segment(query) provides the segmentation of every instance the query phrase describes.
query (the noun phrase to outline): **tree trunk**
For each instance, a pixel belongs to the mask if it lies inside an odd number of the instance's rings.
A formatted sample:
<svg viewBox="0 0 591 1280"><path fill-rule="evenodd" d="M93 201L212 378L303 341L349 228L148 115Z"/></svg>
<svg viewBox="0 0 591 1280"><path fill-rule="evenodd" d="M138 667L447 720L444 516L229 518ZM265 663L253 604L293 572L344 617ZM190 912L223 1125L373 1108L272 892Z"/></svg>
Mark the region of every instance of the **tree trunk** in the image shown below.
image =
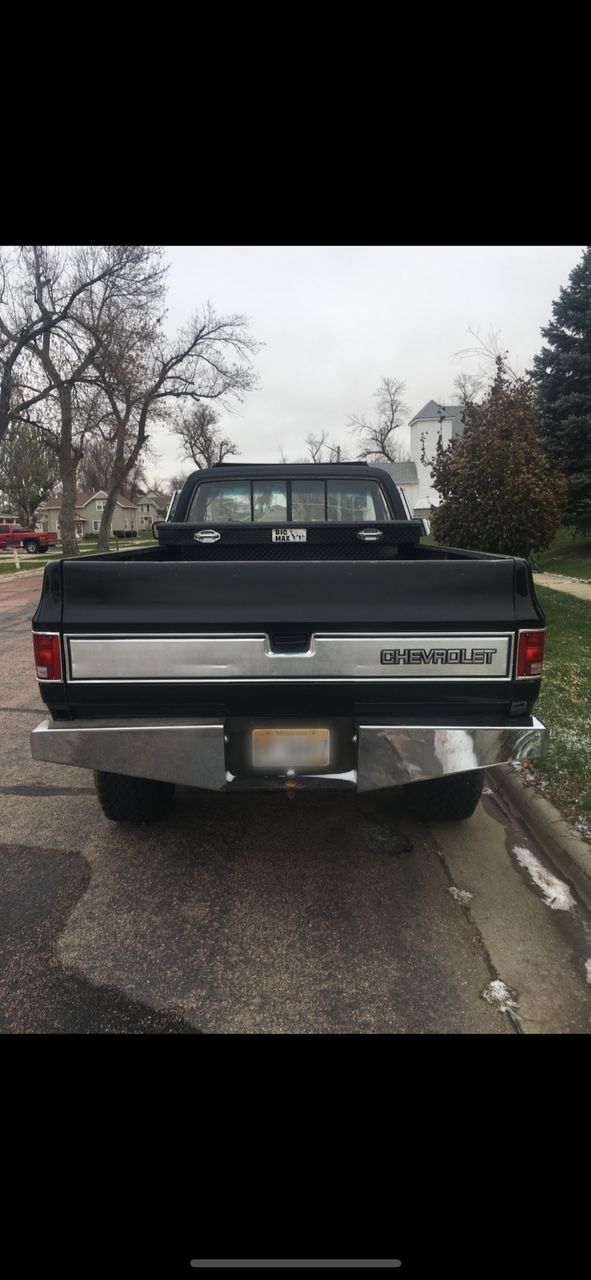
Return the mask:
<svg viewBox="0 0 591 1280"><path fill-rule="evenodd" d="M125 429L126 423L121 423L118 433L114 462L109 485L109 490L101 522L97 550L102 551L108 551L109 532L112 518L118 496L122 492L128 477L136 463L141 451L142 444L137 441L128 458L125 460Z"/></svg>
<svg viewBox="0 0 591 1280"><path fill-rule="evenodd" d="M78 554L78 546L75 534L76 469L70 457L69 461L60 459L61 467L62 497L62 506L60 514L60 528L63 554L69 556Z"/></svg>
<svg viewBox="0 0 591 1280"><path fill-rule="evenodd" d="M111 486L103 511L97 544L97 551L106 552L109 550L109 544L111 524L119 491L117 487Z"/></svg>
<svg viewBox="0 0 591 1280"><path fill-rule="evenodd" d="M75 514L77 465L72 446L72 410L71 391L68 386L62 386L59 391L61 418L61 435L59 451L60 475L62 486L62 506L60 516L60 524L63 555L78 555L78 546L75 534Z"/></svg>

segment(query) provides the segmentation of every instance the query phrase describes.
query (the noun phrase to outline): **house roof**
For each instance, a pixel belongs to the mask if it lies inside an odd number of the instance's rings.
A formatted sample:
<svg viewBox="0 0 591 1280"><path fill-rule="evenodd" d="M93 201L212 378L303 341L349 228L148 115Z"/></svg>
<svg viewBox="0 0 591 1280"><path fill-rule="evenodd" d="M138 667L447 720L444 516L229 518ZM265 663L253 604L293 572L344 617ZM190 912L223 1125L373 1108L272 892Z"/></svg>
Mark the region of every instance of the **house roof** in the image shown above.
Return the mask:
<svg viewBox="0 0 591 1280"><path fill-rule="evenodd" d="M388 472L396 483L401 484L405 484L418 483L416 464L410 461L403 461L394 463L378 462L380 467Z"/></svg>
<svg viewBox="0 0 591 1280"><path fill-rule="evenodd" d="M163 507L168 504L168 500L166 496L154 490L152 490L139 495L138 501L148 501L151 499L155 500L155 504Z"/></svg>
<svg viewBox="0 0 591 1280"><path fill-rule="evenodd" d="M433 400L430 400L411 420L411 424L420 420L437 420L442 412L445 418L457 419L461 419L463 409L461 405L441 405Z"/></svg>
<svg viewBox="0 0 591 1280"><path fill-rule="evenodd" d="M98 490L93 493L80 493L76 495L75 508L80 509L87 505L95 498L104 499L108 496L106 492L102 490ZM48 500L38 506L37 511L43 511L52 509L61 510L62 504L62 494ZM118 494L117 499L118 505L124 508L131 508L136 509L137 504L132 502Z"/></svg>

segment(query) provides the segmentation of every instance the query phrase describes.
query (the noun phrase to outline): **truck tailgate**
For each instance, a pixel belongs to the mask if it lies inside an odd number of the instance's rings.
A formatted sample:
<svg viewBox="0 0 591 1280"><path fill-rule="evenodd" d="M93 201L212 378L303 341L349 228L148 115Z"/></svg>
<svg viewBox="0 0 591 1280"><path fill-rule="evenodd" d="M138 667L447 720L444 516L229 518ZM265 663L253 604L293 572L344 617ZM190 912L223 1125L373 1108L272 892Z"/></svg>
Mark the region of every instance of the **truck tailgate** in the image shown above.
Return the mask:
<svg viewBox="0 0 591 1280"><path fill-rule="evenodd" d="M112 558L103 560L63 561L63 626L66 631L98 635L110 633L185 633L262 630L271 632L285 627L316 630L380 631L386 628L429 631L502 628L536 624L528 591L515 591L516 564L512 559L357 561L282 563L219 562L215 563L121 559Z"/></svg>

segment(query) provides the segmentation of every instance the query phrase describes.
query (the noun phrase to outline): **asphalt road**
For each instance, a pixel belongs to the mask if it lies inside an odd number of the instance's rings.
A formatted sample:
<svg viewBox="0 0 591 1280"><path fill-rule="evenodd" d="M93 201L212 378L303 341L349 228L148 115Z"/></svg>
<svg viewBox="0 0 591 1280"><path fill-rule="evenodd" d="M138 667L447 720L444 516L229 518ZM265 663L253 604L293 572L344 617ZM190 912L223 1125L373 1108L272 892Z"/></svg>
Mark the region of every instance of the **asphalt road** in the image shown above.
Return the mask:
<svg viewBox="0 0 591 1280"><path fill-rule="evenodd" d="M113 825L102 816L88 771L34 762L30 757L29 732L45 714L34 675L30 623L42 582L36 574L0 581L2 775L0 782L0 1029L6 1032L272 1033L569 1033L590 1031L591 917L522 830L509 821L491 780L474 818L454 825L425 825L411 815L396 794L238 794L226 797L179 788L172 816L161 824L132 827ZM503 1011L495 997L502 982L514 1005Z"/></svg>

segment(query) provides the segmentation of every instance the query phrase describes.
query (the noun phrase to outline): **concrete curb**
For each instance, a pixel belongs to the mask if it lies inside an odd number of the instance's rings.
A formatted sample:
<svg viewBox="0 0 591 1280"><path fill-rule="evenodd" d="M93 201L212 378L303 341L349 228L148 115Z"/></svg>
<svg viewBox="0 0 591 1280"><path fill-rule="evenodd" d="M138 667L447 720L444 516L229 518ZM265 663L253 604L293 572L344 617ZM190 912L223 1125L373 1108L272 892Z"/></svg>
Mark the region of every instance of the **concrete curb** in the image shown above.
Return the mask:
<svg viewBox="0 0 591 1280"><path fill-rule="evenodd" d="M528 832L539 844L556 867L572 884L587 907L591 909L591 845L584 838L574 831L567 821L547 799L536 792L534 787L522 782L510 765L504 765L489 771L487 775L497 798L506 808L510 817L517 816Z"/></svg>

